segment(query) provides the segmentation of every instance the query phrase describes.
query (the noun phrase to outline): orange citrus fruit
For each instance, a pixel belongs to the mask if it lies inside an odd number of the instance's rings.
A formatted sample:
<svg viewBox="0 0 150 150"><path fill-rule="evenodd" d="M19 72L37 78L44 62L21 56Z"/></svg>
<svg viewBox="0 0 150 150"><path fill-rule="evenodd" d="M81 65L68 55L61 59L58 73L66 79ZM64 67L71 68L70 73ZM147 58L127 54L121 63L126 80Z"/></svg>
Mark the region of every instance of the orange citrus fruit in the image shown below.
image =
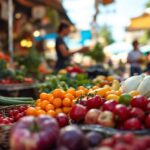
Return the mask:
<svg viewBox="0 0 150 150"><path fill-rule="evenodd" d="M74 100L75 98L71 93L67 93L66 95L65 93L65 98L69 98L70 100Z"/></svg>
<svg viewBox="0 0 150 150"><path fill-rule="evenodd" d="M37 110L36 111L37 116L41 115L45 115L47 113L43 110L39 110L41 109Z"/></svg>
<svg viewBox="0 0 150 150"><path fill-rule="evenodd" d="M40 95L40 99L43 100L48 100L48 94L46 93L41 93Z"/></svg>
<svg viewBox="0 0 150 150"><path fill-rule="evenodd" d="M66 115L67 114L70 112L71 108L72 107L63 107L63 111Z"/></svg>
<svg viewBox="0 0 150 150"><path fill-rule="evenodd" d="M48 106L47 104L45 109L46 111L53 110L55 109L54 105L50 104L48 104Z"/></svg>
<svg viewBox="0 0 150 150"><path fill-rule="evenodd" d="M54 110L50 110L47 112L47 116L48 115L52 117L56 117L57 114L56 113Z"/></svg>
<svg viewBox="0 0 150 150"><path fill-rule="evenodd" d="M29 115L35 116L36 114L36 109L34 107L30 107L26 110L26 114Z"/></svg>
<svg viewBox="0 0 150 150"><path fill-rule="evenodd" d="M56 108L58 109L55 109L55 112L58 114L63 112L64 111L60 108Z"/></svg>
<svg viewBox="0 0 150 150"><path fill-rule="evenodd" d="M72 101L68 98L64 98L63 101L63 106L68 107L72 105Z"/></svg>
<svg viewBox="0 0 150 150"><path fill-rule="evenodd" d="M44 100L43 102L42 100L40 107L43 109L47 108L46 107L49 103L49 101L48 100Z"/></svg>
<svg viewBox="0 0 150 150"><path fill-rule="evenodd" d="M71 94L75 97L76 96L76 92L74 88L69 88L71 89L68 89L66 93L70 93Z"/></svg>
<svg viewBox="0 0 150 150"><path fill-rule="evenodd" d="M82 90L77 90L76 93L76 97L79 97L84 95L86 93Z"/></svg>
<svg viewBox="0 0 150 150"><path fill-rule="evenodd" d="M56 89L52 92L54 97L57 98L64 98L65 93L66 92L61 89Z"/></svg>
<svg viewBox="0 0 150 150"><path fill-rule="evenodd" d="M55 98L53 101L53 105L57 108L61 107L62 105L62 100L59 98Z"/></svg>

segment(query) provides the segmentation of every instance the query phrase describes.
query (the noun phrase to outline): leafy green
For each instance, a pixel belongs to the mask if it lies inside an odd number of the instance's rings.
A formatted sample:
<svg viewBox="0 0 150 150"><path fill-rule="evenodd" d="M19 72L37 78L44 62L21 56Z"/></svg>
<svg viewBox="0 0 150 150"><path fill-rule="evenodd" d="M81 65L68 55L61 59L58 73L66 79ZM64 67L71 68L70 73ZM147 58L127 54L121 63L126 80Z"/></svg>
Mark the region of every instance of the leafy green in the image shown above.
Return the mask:
<svg viewBox="0 0 150 150"><path fill-rule="evenodd" d="M105 54L104 54L102 45L99 43L97 43L93 49L84 55L90 56L93 60L95 60L97 62L103 62L105 58Z"/></svg>

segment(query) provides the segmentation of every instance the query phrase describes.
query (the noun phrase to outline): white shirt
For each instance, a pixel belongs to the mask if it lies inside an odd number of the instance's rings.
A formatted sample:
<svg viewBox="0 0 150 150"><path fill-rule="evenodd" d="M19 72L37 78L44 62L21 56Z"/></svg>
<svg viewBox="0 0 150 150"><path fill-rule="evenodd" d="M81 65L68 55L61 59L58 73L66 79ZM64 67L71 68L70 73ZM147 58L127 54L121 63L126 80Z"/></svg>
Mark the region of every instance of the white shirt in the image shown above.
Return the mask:
<svg viewBox="0 0 150 150"><path fill-rule="evenodd" d="M139 50L132 50L128 55L128 60L132 62L131 65L132 66L136 67L140 67L140 63L136 62L141 58L142 54Z"/></svg>

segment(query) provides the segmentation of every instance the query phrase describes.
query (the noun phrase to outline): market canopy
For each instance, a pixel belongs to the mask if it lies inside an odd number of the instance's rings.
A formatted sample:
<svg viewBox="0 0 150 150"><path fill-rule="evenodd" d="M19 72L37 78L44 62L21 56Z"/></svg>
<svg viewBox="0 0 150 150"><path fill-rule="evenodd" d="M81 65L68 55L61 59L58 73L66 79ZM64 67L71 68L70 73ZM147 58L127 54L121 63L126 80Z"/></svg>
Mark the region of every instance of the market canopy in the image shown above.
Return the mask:
<svg viewBox="0 0 150 150"><path fill-rule="evenodd" d="M70 23L73 24L67 14L60 0L14 0L15 3L18 3L27 8L31 8L35 6L41 5L48 6L57 10L61 18L65 19L66 20Z"/></svg>
<svg viewBox="0 0 150 150"><path fill-rule="evenodd" d="M18 2L27 7L32 7L36 5L42 5L40 4L48 5L58 10L63 10L63 5L62 7L61 1L57 0L15 0Z"/></svg>
<svg viewBox="0 0 150 150"><path fill-rule="evenodd" d="M126 29L127 31L131 31L146 30L150 30L150 14L148 13L144 13L144 14L138 17L134 18L131 19L131 23L130 24Z"/></svg>

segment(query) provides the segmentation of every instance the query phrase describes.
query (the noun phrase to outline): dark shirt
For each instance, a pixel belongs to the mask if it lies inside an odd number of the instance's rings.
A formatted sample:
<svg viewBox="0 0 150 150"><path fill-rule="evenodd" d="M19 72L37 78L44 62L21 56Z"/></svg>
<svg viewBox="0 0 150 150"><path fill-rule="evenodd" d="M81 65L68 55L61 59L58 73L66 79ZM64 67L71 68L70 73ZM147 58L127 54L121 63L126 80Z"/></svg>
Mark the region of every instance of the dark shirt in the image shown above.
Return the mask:
<svg viewBox="0 0 150 150"><path fill-rule="evenodd" d="M55 47L57 56L57 60L56 67L57 70L65 68L67 64L69 61L69 57L67 57L63 56L59 47L59 46L63 44L66 48L66 50L69 50L67 46L62 37L58 36L56 39L56 43Z"/></svg>

